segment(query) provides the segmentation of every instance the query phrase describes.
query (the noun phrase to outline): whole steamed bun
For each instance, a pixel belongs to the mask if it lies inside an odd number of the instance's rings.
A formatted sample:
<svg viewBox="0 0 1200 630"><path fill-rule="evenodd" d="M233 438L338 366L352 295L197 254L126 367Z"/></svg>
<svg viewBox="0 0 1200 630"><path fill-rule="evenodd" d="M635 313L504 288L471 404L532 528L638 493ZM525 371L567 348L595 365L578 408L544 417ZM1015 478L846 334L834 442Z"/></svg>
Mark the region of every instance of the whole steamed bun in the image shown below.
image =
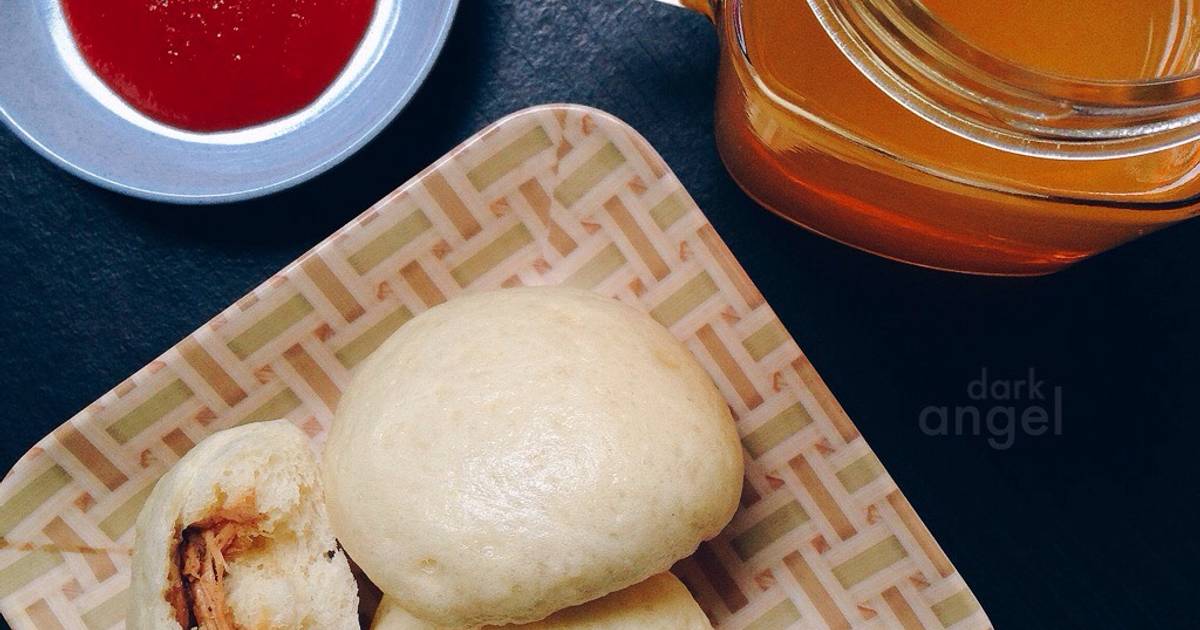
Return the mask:
<svg viewBox="0 0 1200 630"><path fill-rule="evenodd" d="M400 607L436 625L459 628L529 622L625 588L664 571L724 528L738 506L743 474L742 451L730 411L708 375L683 344L645 313L597 294L566 288L521 288L469 295L435 307L408 322L364 361L341 400L324 452L323 473L331 522L341 544L377 586Z"/></svg>

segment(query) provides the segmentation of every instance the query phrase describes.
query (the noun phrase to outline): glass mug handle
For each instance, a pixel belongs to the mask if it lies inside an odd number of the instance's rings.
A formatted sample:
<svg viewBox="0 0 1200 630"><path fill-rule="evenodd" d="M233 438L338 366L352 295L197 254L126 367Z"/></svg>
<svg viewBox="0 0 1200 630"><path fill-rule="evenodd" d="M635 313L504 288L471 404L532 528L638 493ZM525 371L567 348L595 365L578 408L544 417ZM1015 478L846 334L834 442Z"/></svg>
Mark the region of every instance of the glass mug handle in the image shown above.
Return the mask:
<svg viewBox="0 0 1200 630"><path fill-rule="evenodd" d="M690 9L698 12L713 20L716 12L716 6L721 0L658 0L659 2L678 7Z"/></svg>

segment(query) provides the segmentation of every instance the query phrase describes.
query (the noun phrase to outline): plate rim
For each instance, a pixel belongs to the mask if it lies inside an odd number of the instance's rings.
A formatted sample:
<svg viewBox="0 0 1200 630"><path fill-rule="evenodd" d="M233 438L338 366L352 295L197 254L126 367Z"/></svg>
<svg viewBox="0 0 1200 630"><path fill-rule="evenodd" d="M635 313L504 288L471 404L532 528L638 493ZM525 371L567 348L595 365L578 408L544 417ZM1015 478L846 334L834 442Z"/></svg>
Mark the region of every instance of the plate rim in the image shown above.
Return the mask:
<svg viewBox="0 0 1200 630"><path fill-rule="evenodd" d="M445 10L435 27L436 32L433 45L425 49L419 68L405 90L372 126L339 151L307 169L262 185L225 192L190 194L154 190L126 184L83 167L56 152L31 133L14 118L0 100L0 120L23 144L54 165L76 177L106 190L140 199L177 205L209 205L231 203L262 197L288 189L313 179L343 162L380 134L408 105L425 82L443 51L458 12L460 0L445 0Z"/></svg>

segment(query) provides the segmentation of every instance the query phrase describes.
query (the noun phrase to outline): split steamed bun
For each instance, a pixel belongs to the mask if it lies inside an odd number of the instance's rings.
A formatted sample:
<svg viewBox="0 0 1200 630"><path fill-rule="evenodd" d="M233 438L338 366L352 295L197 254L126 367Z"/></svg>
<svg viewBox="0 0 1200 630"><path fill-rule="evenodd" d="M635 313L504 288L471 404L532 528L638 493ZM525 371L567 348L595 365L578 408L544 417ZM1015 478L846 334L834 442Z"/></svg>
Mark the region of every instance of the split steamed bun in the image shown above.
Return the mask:
<svg viewBox="0 0 1200 630"><path fill-rule="evenodd" d="M210 630L241 628L286 628L298 630L358 630L357 588L345 555L338 547L325 514L318 470L304 433L286 420L252 424L219 432L200 442L158 481L137 519L128 627L132 630L157 630L198 627Z"/></svg>
<svg viewBox="0 0 1200 630"><path fill-rule="evenodd" d="M518 626L508 626L514 630L711 630L711 625L703 612L682 583L670 573L661 573L640 583L596 600L557 612L544 620ZM377 612L370 630L462 630L437 626L418 619L405 611L391 598L385 598Z"/></svg>
<svg viewBox="0 0 1200 630"><path fill-rule="evenodd" d="M685 347L645 313L594 293L564 288L521 288L471 295L435 307L404 325L364 362L342 398L324 451L323 473L331 522L343 546L375 584L405 610L438 625L457 628L530 622L633 585L665 570L723 528L737 508L743 473L742 451L728 407L708 376Z"/></svg>

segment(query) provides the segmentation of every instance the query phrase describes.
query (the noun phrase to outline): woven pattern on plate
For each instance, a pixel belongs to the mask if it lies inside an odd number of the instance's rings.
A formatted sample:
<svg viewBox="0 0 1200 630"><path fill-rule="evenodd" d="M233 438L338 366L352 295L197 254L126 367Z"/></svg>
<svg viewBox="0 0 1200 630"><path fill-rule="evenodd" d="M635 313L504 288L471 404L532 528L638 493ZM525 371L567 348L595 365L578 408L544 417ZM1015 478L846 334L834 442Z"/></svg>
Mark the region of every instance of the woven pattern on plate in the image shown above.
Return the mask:
<svg viewBox="0 0 1200 630"><path fill-rule="evenodd" d="M125 620L133 521L156 479L195 443L214 431L257 420L287 417L320 443L350 373L379 343L416 314L463 291L527 284L565 284L588 288L643 308L685 342L715 379L738 419L749 466L742 508L726 532L675 567L719 628L758 630L793 628L988 628L989 620L958 573L750 280L659 156L631 128L601 112L573 106L550 106L522 112L497 123L379 203L49 435L21 460L0 487L0 610L15 628L118 628Z"/></svg>

